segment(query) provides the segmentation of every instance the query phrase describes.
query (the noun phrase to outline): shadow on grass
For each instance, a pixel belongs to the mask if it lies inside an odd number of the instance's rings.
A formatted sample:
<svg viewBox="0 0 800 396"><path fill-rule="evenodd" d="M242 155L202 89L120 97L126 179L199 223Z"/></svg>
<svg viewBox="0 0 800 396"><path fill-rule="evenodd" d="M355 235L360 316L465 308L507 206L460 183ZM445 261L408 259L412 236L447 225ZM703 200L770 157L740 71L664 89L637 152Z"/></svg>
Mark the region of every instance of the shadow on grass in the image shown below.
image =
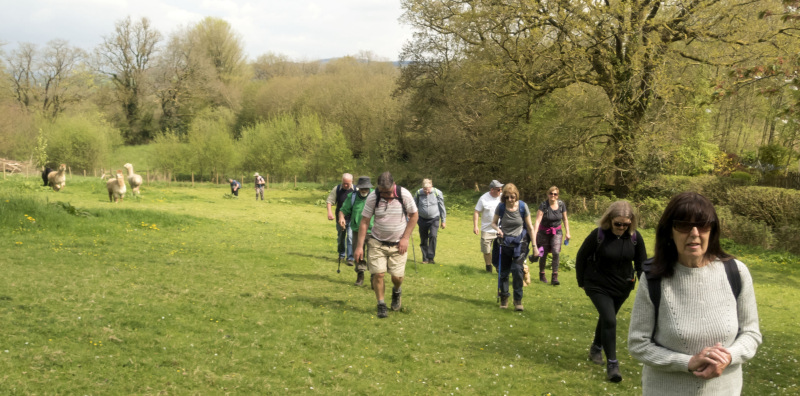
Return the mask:
<svg viewBox="0 0 800 396"><path fill-rule="evenodd" d="M326 261L330 260L336 263L338 259L330 256L317 255L305 253L295 252L287 252L288 255L292 255L302 257L320 260ZM341 260L343 261L343 266L345 260Z"/></svg>

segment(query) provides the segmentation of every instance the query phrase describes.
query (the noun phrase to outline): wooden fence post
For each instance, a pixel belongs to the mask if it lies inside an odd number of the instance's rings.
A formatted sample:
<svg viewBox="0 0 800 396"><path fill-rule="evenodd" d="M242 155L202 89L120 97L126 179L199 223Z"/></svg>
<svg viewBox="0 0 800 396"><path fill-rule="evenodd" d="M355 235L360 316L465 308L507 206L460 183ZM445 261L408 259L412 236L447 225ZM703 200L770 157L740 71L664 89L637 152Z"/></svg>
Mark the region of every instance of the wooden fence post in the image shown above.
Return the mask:
<svg viewBox="0 0 800 396"><path fill-rule="evenodd" d="M294 179L294 188L297 188L297 177L295 174Z"/></svg>
<svg viewBox="0 0 800 396"><path fill-rule="evenodd" d="M270 178L269 174L267 174L266 181L266 189L269 189L269 182Z"/></svg>
<svg viewBox="0 0 800 396"><path fill-rule="evenodd" d="M71 166L68 167L70 179L72 179Z"/></svg>
<svg viewBox="0 0 800 396"><path fill-rule="evenodd" d="M191 178L192 186L194 189L194 172L191 172Z"/></svg>

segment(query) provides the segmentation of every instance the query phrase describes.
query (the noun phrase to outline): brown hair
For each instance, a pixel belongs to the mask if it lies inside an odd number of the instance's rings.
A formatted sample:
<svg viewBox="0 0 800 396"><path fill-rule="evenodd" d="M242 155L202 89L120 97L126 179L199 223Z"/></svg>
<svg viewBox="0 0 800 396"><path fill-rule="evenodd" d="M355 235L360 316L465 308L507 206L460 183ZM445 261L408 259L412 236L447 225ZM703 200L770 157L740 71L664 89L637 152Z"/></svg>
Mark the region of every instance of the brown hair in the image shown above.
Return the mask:
<svg viewBox="0 0 800 396"><path fill-rule="evenodd" d="M516 186L512 183L506 183L503 187L502 189L501 202L505 202L507 198L508 195L512 194L516 194L518 200L522 200L520 196L519 191Z"/></svg>
<svg viewBox="0 0 800 396"><path fill-rule="evenodd" d="M632 235L636 231L638 224L638 218L632 205L628 201L620 200L610 204L608 208L597 223L600 228L607 230L611 228L612 224L612 220L616 217L623 217L629 219L631 223L627 230Z"/></svg>
<svg viewBox="0 0 800 396"><path fill-rule="evenodd" d="M655 253L652 272L656 275L664 277L671 277L674 273L674 268L678 261L678 252L672 237L673 221L677 220L681 221L710 222L712 226L710 232L707 250L704 257L708 260L717 259L726 260L734 257L722 250L720 243L720 230L719 221L713 204L703 195L693 192L685 192L674 196L668 204L658 223L655 239Z"/></svg>

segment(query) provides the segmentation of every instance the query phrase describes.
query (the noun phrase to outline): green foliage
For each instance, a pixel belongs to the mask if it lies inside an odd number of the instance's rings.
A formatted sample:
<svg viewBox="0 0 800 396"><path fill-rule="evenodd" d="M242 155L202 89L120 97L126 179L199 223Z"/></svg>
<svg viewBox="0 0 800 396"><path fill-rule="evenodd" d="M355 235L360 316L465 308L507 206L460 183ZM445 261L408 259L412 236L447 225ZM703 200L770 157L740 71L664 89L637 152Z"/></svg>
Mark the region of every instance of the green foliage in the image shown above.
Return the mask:
<svg viewBox="0 0 800 396"><path fill-rule="evenodd" d="M732 213L728 207L722 206L715 208L720 220L721 232L721 236L730 239L739 244L761 247L767 249L774 247L775 238L770 228L765 222L753 219L753 218Z"/></svg>
<svg viewBox="0 0 800 396"><path fill-rule="evenodd" d="M178 134L170 130L166 130L156 136L152 144L152 149L149 161L155 169L162 171L167 174L175 174L182 171L186 171L190 169L189 163L192 153L190 145L183 142Z"/></svg>
<svg viewBox="0 0 800 396"><path fill-rule="evenodd" d="M187 162L203 176L207 171L213 178L224 177L229 172L234 171L239 164L239 157L236 153L236 146L232 136L232 128L235 123L235 116L230 110L223 108L204 111L193 120L189 130L187 138L192 156Z"/></svg>
<svg viewBox="0 0 800 396"><path fill-rule="evenodd" d="M727 204L731 209L732 213L746 217L752 221L764 223L771 227L779 227L800 224L800 191L796 190L768 187L748 186L746 187L738 187L734 189Z"/></svg>
<svg viewBox="0 0 800 396"><path fill-rule="evenodd" d="M784 167L792 154L792 150L779 144L769 144L758 148L758 158L761 164L767 171L777 170Z"/></svg>
<svg viewBox="0 0 800 396"><path fill-rule="evenodd" d="M40 128L37 136L36 145L34 149L33 157L37 166L43 167L47 164L48 160L47 151L47 140L44 135Z"/></svg>
<svg viewBox="0 0 800 396"><path fill-rule="evenodd" d="M316 115L306 115L296 118L287 114L254 125L243 130L239 151L243 153L243 168L282 178L300 176L310 180L320 177L337 177L353 166L352 155L348 149L340 127L333 124L322 124Z"/></svg>
<svg viewBox="0 0 800 396"><path fill-rule="evenodd" d="M73 171L98 169L106 163L114 148L122 144L120 132L103 119L99 114L90 115L78 115L62 116L51 122L46 120L42 126L42 131L48 142L47 148L48 166L54 167L61 163L67 164Z"/></svg>
<svg viewBox="0 0 800 396"><path fill-rule="evenodd" d="M731 173L730 177L731 179L739 182L744 185L751 185L755 182L755 178L751 173L743 171L736 171Z"/></svg>

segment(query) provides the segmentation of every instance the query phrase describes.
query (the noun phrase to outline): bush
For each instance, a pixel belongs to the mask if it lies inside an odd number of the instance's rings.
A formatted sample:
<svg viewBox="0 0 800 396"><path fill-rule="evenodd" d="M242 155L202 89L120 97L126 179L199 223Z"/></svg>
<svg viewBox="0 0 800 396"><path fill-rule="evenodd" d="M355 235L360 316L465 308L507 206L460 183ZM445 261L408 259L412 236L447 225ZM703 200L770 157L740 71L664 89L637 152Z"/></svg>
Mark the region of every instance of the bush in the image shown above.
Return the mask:
<svg viewBox="0 0 800 396"><path fill-rule="evenodd" d="M654 198L645 198L636 205L639 211L639 228L655 228L657 225L661 217L668 202L668 199L660 198L662 199Z"/></svg>
<svg viewBox="0 0 800 396"><path fill-rule="evenodd" d="M743 244L753 246L758 246L764 248L770 248L774 245L775 239L769 226L765 223L761 221L755 221L749 217L733 214L729 208L723 206L716 208L720 222L721 236L730 239L739 244Z"/></svg>
<svg viewBox="0 0 800 396"><path fill-rule="evenodd" d="M774 228L800 224L800 191L780 188L750 186L733 188L728 204L733 214L745 217L755 222L762 222Z"/></svg>
<svg viewBox="0 0 800 396"><path fill-rule="evenodd" d="M42 129L47 140L47 155L49 159L48 166L54 168L61 163L67 164L73 171L86 170L90 171L101 167L108 159L114 148L122 144L122 140L119 130L114 128L99 115L89 116L84 114L79 116L62 116L54 121L43 124Z"/></svg>
<svg viewBox="0 0 800 396"><path fill-rule="evenodd" d="M775 247L797 254L800 254L800 226L794 225L785 225L775 229L774 234Z"/></svg>
<svg viewBox="0 0 800 396"><path fill-rule="evenodd" d="M747 172L741 171L734 171L730 176L730 178L734 180L739 182L744 185L750 185L754 184L755 181L753 175Z"/></svg>

